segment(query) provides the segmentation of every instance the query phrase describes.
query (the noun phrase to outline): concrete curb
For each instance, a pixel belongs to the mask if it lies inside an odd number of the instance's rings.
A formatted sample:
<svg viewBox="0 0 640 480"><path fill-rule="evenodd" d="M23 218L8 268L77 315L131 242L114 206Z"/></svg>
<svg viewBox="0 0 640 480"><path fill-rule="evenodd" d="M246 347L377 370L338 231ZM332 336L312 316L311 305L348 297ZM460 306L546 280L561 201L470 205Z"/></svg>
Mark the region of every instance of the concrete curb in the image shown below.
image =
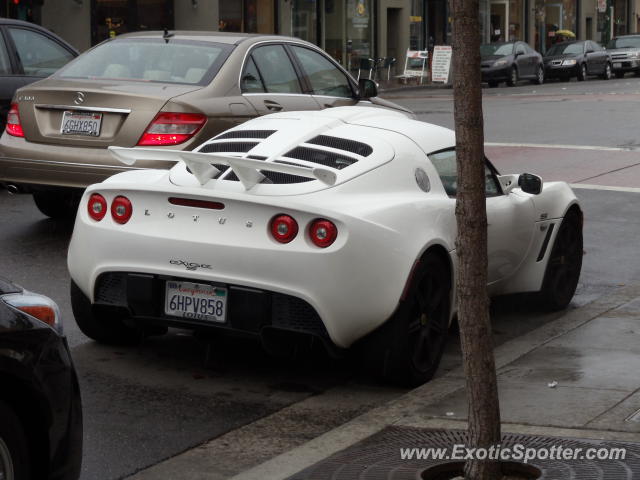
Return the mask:
<svg viewBox="0 0 640 480"><path fill-rule="evenodd" d="M464 388L465 382L462 367L458 367L445 375L422 386L387 404L372 410L335 429L328 432L305 444L235 476L231 480L245 480L284 479L373 434L392 424L401 424L419 418L418 410L448 395ZM567 312L564 316L529 333L505 343L495 350L496 368L500 368L555 339L576 329L596 318L640 296L640 285L633 285L619 289L584 306ZM569 430L573 436L578 436L583 430ZM550 430L566 432L567 429L545 429L548 435ZM536 429L533 425L528 429Z"/></svg>

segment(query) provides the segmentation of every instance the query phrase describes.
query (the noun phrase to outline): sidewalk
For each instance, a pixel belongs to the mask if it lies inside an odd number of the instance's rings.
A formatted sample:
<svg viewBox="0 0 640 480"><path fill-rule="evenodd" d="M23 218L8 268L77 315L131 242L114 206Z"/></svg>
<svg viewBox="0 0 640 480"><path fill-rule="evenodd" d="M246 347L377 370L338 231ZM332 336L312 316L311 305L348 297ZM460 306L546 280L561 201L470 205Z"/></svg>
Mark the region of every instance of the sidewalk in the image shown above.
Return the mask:
<svg viewBox="0 0 640 480"><path fill-rule="evenodd" d="M628 453L627 462L581 462L563 465L540 462L544 480L571 478L622 480L640 472L640 284L620 288L584 306L569 311L558 319L498 347L495 353L498 372L504 444L515 441L537 446L552 442L568 445L626 446ZM463 372L461 367L408 393L395 401L374 409L298 447L235 476L234 480L298 479L419 478L418 472L429 465L426 461L400 460L399 448L446 446L463 442L467 411ZM169 478L202 479L221 478L206 468L215 461L215 450L203 445L141 472L130 478L137 480Z"/></svg>

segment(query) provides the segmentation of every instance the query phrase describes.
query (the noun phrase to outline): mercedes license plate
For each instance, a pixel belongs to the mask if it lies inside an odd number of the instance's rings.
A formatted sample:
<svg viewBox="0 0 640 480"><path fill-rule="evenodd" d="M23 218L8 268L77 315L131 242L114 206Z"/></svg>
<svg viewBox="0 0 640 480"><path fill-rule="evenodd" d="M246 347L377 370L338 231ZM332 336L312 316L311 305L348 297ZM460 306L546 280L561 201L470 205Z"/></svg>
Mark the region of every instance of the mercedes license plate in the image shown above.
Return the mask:
<svg viewBox="0 0 640 480"><path fill-rule="evenodd" d="M68 135L75 135L98 136L99 137L102 117L102 113L69 111L64 111L61 126L61 134Z"/></svg>
<svg viewBox="0 0 640 480"><path fill-rule="evenodd" d="M206 284L199 284L190 282L176 281L166 281L165 314L172 316L195 320L201 320L221 323L225 321L226 315L226 311L227 289Z"/></svg>

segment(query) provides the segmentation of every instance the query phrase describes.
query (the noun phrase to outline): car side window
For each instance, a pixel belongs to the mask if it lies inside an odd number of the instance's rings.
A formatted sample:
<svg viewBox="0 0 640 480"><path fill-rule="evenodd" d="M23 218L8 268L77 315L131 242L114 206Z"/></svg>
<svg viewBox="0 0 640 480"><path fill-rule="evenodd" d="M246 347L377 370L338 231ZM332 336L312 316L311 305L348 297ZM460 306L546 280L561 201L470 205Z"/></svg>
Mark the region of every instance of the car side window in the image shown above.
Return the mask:
<svg viewBox="0 0 640 480"><path fill-rule="evenodd" d="M442 182L445 192L451 197L455 197L457 193L457 167L455 150L446 150L439 152L433 153L428 156L435 168ZM493 169L485 161L485 195L489 197L501 195L502 193Z"/></svg>
<svg viewBox="0 0 640 480"><path fill-rule="evenodd" d="M252 57L259 73L264 83L264 87L268 93L283 93L298 94L302 93L300 82L289 57L282 45L266 45L255 49L252 53Z"/></svg>
<svg viewBox="0 0 640 480"><path fill-rule="evenodd" d="M31 30L23 28L14 28L10 27L9 30L11 37L16 47L17 53L23 68L24 74L29 76L46 77L50 75L74 58L74 55L61 45L46 36Z"/></svg>
<svg viewBox="0 0 640 480"><path fill-rule="evenodd" d="M527 53L526 52L525 48L520 44L518 44L516 48L516 53L523 54Z"/></svg>
<svg viewBox="0 0 640 480"><path fill-rule="evenodd" d="M294 52L312 86L313 94L349 98L353 97L352 87L345 74L338 69L332 62L317 52L307 48L296 46L291 46Z"/></svg>
<svg viewBox="0 0 640 480"><path fill-rule="evenodd" d="M244 70L242 77L241 85L241 89L243 93L262 93L266 92L265 88L257 68L254 61L252 57L249 57Z"/></svg>
<svg viewBox="0 0 640 480"><path fill-rule="evenodd" d="M1 35L0 38L0 75L12 75L12 70L4 39Z"/></svg>

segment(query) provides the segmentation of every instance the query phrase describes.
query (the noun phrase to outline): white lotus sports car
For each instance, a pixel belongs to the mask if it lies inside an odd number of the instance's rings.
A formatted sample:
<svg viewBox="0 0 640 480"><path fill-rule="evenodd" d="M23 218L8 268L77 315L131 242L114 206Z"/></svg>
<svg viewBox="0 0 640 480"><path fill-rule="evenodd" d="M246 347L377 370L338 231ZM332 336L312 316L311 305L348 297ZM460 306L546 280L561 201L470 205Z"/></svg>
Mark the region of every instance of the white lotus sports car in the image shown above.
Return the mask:
<svg viewBox="0 0 640 480"><path fill-rule="evenodd" d="M111 343L131 342L173 326L194 329L218 328L261 336L267 348L288 348L300 338L320 340L332 353L340 353L357 343L365 345L366 364L389 380L413 385L429 380L437 368L455 309L456 221L454 216L456 188L455 137L451 130L407 118L401 113L369 107L342 107L316 112L285 112L254 119L214 137L193 152L154 149L110 147L113 154L127 165L148 159L178 162L169 170L132 169L87 188L79 209L68 255L73 310L80 330L97 341ZM486 183L490 295L536 291L549 309L565 308L575 292L582 264L582 213L575 195L565 182L543 183L535 174L501 175L486 161Z"/></svg>

